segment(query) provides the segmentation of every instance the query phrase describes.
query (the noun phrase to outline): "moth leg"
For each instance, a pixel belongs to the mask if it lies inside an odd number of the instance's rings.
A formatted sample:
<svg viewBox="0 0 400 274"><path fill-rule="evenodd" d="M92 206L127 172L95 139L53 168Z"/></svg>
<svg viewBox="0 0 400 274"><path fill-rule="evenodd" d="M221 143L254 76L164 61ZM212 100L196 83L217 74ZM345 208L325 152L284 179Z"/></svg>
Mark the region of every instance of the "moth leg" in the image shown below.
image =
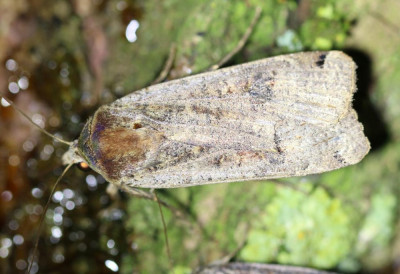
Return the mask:
<svg viewBox="0 0 400 274"><path fill-rule="evenodd" d="M121 184L120 187L122 190L128 193L133 196L150 200L156 201L156 198L155 198L153 193L145 191L142 190L137 188L131 187L126 186L125 184Z"/></svg>
<svg viewBox="0 0 400 274"><path fill-rule="evenodd" d="M108 185L106 189L106 193L111 197L113 198L111 199L115 199L117 197L118 191L118 187L111 183L108 183Z"/></svg>
<svg viewBox="0 0 400 274"><path fill-rule="evenodd" d="M152 193L154 195L157 202L161 218L163 226L163 230L166 244L166 249L168 256L171 270L175 269L174 268L173 261L171 254L168 237L167 228L164 216L162 209L162 207L154 188L153 187L150 191L150 193Z"/></svg>
<svg viewBox="0 0 400 274"><path fill-rule="evenodd" d="M255 26L259 19L262 11L261 7L257 7L255 11L255 15L251 23L242 37L235 48L224 57L218 64L214 65L209 69L210 71L215 70L219 68L227 62L236 54L242 49L248 40L253 31Z"/></svg>
<svg viewBox="0 0 400 274"><path fill-rule="evenodd" d="M167 208L177 217L182 217L186 214L184 214L179 210L166 202L160 199L155 196L154 192L149 191L144 191L140 189L132 187L130 187L125 184L123 184L119 185L120 189L129 194L133 196L153 201L157 202L157 201L163 206Z"/></svg>
<svg viewBox="0 0 400 274"><path fill-rule="evenodd" d="M168 75L172 67L174 59L175 59L176 51L176 45L173 43L170 48L170 49L167 61L166 61L162 70L159 75L151 84L152 85L157 84L163 81Z"/></svg>

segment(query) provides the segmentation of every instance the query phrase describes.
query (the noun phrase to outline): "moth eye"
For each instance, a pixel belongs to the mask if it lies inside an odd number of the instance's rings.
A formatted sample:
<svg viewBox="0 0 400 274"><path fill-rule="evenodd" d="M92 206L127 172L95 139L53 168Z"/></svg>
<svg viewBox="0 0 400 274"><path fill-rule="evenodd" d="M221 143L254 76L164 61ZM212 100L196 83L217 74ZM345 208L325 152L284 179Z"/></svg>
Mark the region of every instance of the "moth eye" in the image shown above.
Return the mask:
<svg viewBox="0 0 400 274"><path fill-rule="evenodd" d="M84 171L86 171L90 169L89 165L85 162L81 162L77 164L79 166L77 167Z"/></svg>
<svg viewBox="0 0 400 274"><path fill-rule="evenodd" d="M139 123L134 123L134 127L133 125L134 129L136 129L142 128L142 125Z"/></svg>

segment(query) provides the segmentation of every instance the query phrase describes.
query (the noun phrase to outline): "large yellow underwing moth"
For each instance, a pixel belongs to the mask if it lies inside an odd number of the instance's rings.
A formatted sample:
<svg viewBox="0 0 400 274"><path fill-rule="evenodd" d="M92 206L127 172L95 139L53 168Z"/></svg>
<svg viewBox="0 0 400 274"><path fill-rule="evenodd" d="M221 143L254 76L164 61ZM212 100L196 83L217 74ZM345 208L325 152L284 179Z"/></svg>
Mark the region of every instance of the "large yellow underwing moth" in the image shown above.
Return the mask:
<svg viewBox="0 0 400 274"><path fill-rule="evenodd" d="M356 66L350 57L339 51L323 52L305 52L274 57L226 68L152 86L130 94L108 105L102 106L88 120L78 140L74 141L63 157L64 164L85 162L109 182L123 188L139 187L154 188L184 187L204 184L254 180L305 175L325 172L358 163L369 151L370 145L363 132L363 127L357 120L357 115L352 106L352 98L356 88Z"/></svg>

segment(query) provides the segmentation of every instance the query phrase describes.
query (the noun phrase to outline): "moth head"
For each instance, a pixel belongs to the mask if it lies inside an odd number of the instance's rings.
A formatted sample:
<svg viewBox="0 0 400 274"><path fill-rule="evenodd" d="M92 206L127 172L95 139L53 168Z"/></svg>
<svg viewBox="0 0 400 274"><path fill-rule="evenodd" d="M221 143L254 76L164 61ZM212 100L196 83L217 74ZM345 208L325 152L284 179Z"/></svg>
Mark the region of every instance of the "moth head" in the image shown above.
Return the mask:
<svg viewBox="0 0 400 274"><path fill-rule="evenodd" d="M84 170L93 169L93 165L90 161L90 155L89 151L90 150L86 151L88 140L90 135L88 130L91 123L92 118L89 119L81 133L79 139L73 141L68 150L63 154L62 159L63 165L77 164L80 169Z"/></svg>
<svg viewBox="0 0 400 274"><path fill-rule="evenodd" d="M79 137L64 155L66 160L71 162L77 164L80 169L85 170L92 169L98 172L96 157L97 157L96 153L93 150L93 145L91 141L91 129L93 117L90 117L86 123ZM68 164L65 161L64 164ZM64 156L63 159L64 161Z"/></svg>
<svg viewBox="0 0 400 274"><path fill-rule="evenodd" d="M73 144L65 155L65 160L63 164L84 162L93 170L103 176L109 182L115 182L120 181L123 176L133 176L137 170L147 166L151 162L152 156L157 153L159 147L163 141L163 134L137 119L129 119L115 115L112 110L106 107L101 107L86 123L82 131L78 140Z"/></svg>
<svg viewBox="0 0 400 274"><path fill-rule="evenodd" d="M63 154L62 159L63 165L76 164L82 163L86 163L86 161L80 156L78 148L78 140L75 140L70 146L68 150Z"/></svg>

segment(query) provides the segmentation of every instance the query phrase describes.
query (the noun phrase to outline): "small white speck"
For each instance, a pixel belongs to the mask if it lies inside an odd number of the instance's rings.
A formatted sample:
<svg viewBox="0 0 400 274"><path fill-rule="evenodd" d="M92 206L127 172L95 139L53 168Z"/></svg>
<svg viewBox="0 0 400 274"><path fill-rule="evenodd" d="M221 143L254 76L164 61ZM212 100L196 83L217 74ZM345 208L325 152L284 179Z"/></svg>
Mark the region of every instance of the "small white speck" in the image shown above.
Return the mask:
<svg viewBox="0 0 400 274"><path fill-rule="evenodd" d="M55 213L58 214L62 214L60 215L64 214L64 208L61 206L57 206L54 210Z"/></svg>
<svg viewBox="0 0 400 274"><path fill-rule="evenodd" d="M8 224L8 226L10 229L15 231L16 230L19 228L19 223L15 220L11 220Z"/></svg>
<svg viewBox="0 0 400 274"><path fill-rule="evenodd" d="M53 255L53 261L57 263L62 263L65 259L64 255L59 253L57 253Z"/></svg>
<svg viewBox="0 0 400 274"><path fill-rule="evenodd" d="M3 201L8 202L12 200L13 196L11 191L5 190L7 191L3 191L1 194L1 197Z"/></svg>
<svg viewBox="0 0 400 274"><path fill-rule="evenodd" d="M1 240L1 248L10 248L12 244L12 242L9 238L5 238Z"/></svg>
<svg viewBox="0 0 400 274"><path fill-rule="evenodd" d="M10 102L9 104L6 99L2 98L1 101L1 105L4 107L6 107L10 106Z"/></svg>
<svg viewBox="0 0 400 274"><path fill-rule="evenodd" d="M136 20L131 20L126 29L126 30L125 34L128 41L132 43L136 41L137 39L136 31L138 30L139 26L139 22Z"/></svg>
<svg viewBox="0 0 400 274"><path fill-rule="evenodd" d="M52 145L46 144L48 145L45 145L43 149L44 153L48 154L49 155L53 153L54 151L54 147Z"/></svg>
<svg viewBox="0 0 400 274"><path fill-rule="evenodd" d="M66 189L64 189L63 192L64 196L66 199L70 199L74 197L75 195L74 191L68 188Z"/></svg>
<svg viewBox="0 0 400 274"><path fill-rule="evenodd" d="M67 201L65 207L69 210L73 210L75 207L75 203L72 201Z"/></svg>
<svg viewBox="0 0 400 274"><path fill-rule="evenodd" d="M89 174L86 178L86 182L90 188L93 188L97 187L97 181L95 177L96 176L90 175Z"/></svg>
<svg viewBox="0 0 400 274"><path fill-rule="evenodd" d="M53 219L54 223L58 225L61 225L63 220L63 216L60 214L54 214Z"/></svg>
<svg viewBox="0 0 400 274"><path fill-rule="evenodd" d="M111 271L116 272L120 269L119 268L118 266L114 261L110 260L106 260L105 263L106 267L110 269Z"/></svg>
<svg viewBox="0 0 400 274"><path fill-rule="evenodd" d="M18 65L16 61L12 59L8 59L5 64L5 65L7 69L7 70L12 71L16 71L18 69Z"/></svg>
<svg viewBox="0 0 400 274"><path fill-rule="evenodd" d="M31 192L33 197L37 198L41 198L43 194L43 191L41 189L37 188L33 188Z"/></svg>
<svg viewBox="0 0 400 274"><path fill-rule="evenodd" d="M64 197L62 192L60 191L56 191L53 196L52 200L55 202L60 202L63 198Z"/></svg>
<svg viewBox="0 0 400 274"><path fill-rule="evenodd" d="M11 166L18 166L20 163L20 159L18 155L12 155L10 156L8 161Z"/></svg>
<svg viewBox="0 0 400 274"><path fill-rule="evenodd" d="M0 257L2 258L6 258L9 254L9 250L5 248L1 247L0 250Z"/></svg>
<svg viewBox="0 0 400 274"><path fill-rule="evenodd" d="M60 228L56 226L51 228L52 235L54 238L58 238L57 239L62 237L62 232Z"/></svg>
<svg viewBox="0 0 400 274"><path fill-rule="evenodd" d="M28 78L24 76L22 77L18 80L18 85L22 90L26 90L28 88L29 84Z"/></svg>
<svg viewBox="0 0 400 274"><path fill-rule="evenodd" d="M23 150L27 152L28 152L32 151L34 147L34 143L32 141L28 140L24 142L22 148L23 146Z"/></svg>
<svg viewBox="0 0 400 274"><path fill-rule="evenodd" d="M113 249L115 245L115 241L112 239L111 239L107 241L107 247L111 249L112 247Z"/></svg>
<svg viewBox="0 0 400 274"><path fill-rule="evenodd" d="M17 245L19 245L23 244L24 240L23 236L19 234L15 235L13 238L13 242Z"/></svg>
<svg viewBox="0 0 400 274"><path fill-rule="evenodd" d="M16 94L20 91L20 89L17 83L15 82L10 82L8 86L8 88L11 93Z"/></svg>
<svg viewBox="0 0 400 274"><path fill-rule="evenodd" d="M27 266L27 264L25 260L20 259L18 260L17 260L16 264L16 268L19 270L24 270Z"/></svg>

